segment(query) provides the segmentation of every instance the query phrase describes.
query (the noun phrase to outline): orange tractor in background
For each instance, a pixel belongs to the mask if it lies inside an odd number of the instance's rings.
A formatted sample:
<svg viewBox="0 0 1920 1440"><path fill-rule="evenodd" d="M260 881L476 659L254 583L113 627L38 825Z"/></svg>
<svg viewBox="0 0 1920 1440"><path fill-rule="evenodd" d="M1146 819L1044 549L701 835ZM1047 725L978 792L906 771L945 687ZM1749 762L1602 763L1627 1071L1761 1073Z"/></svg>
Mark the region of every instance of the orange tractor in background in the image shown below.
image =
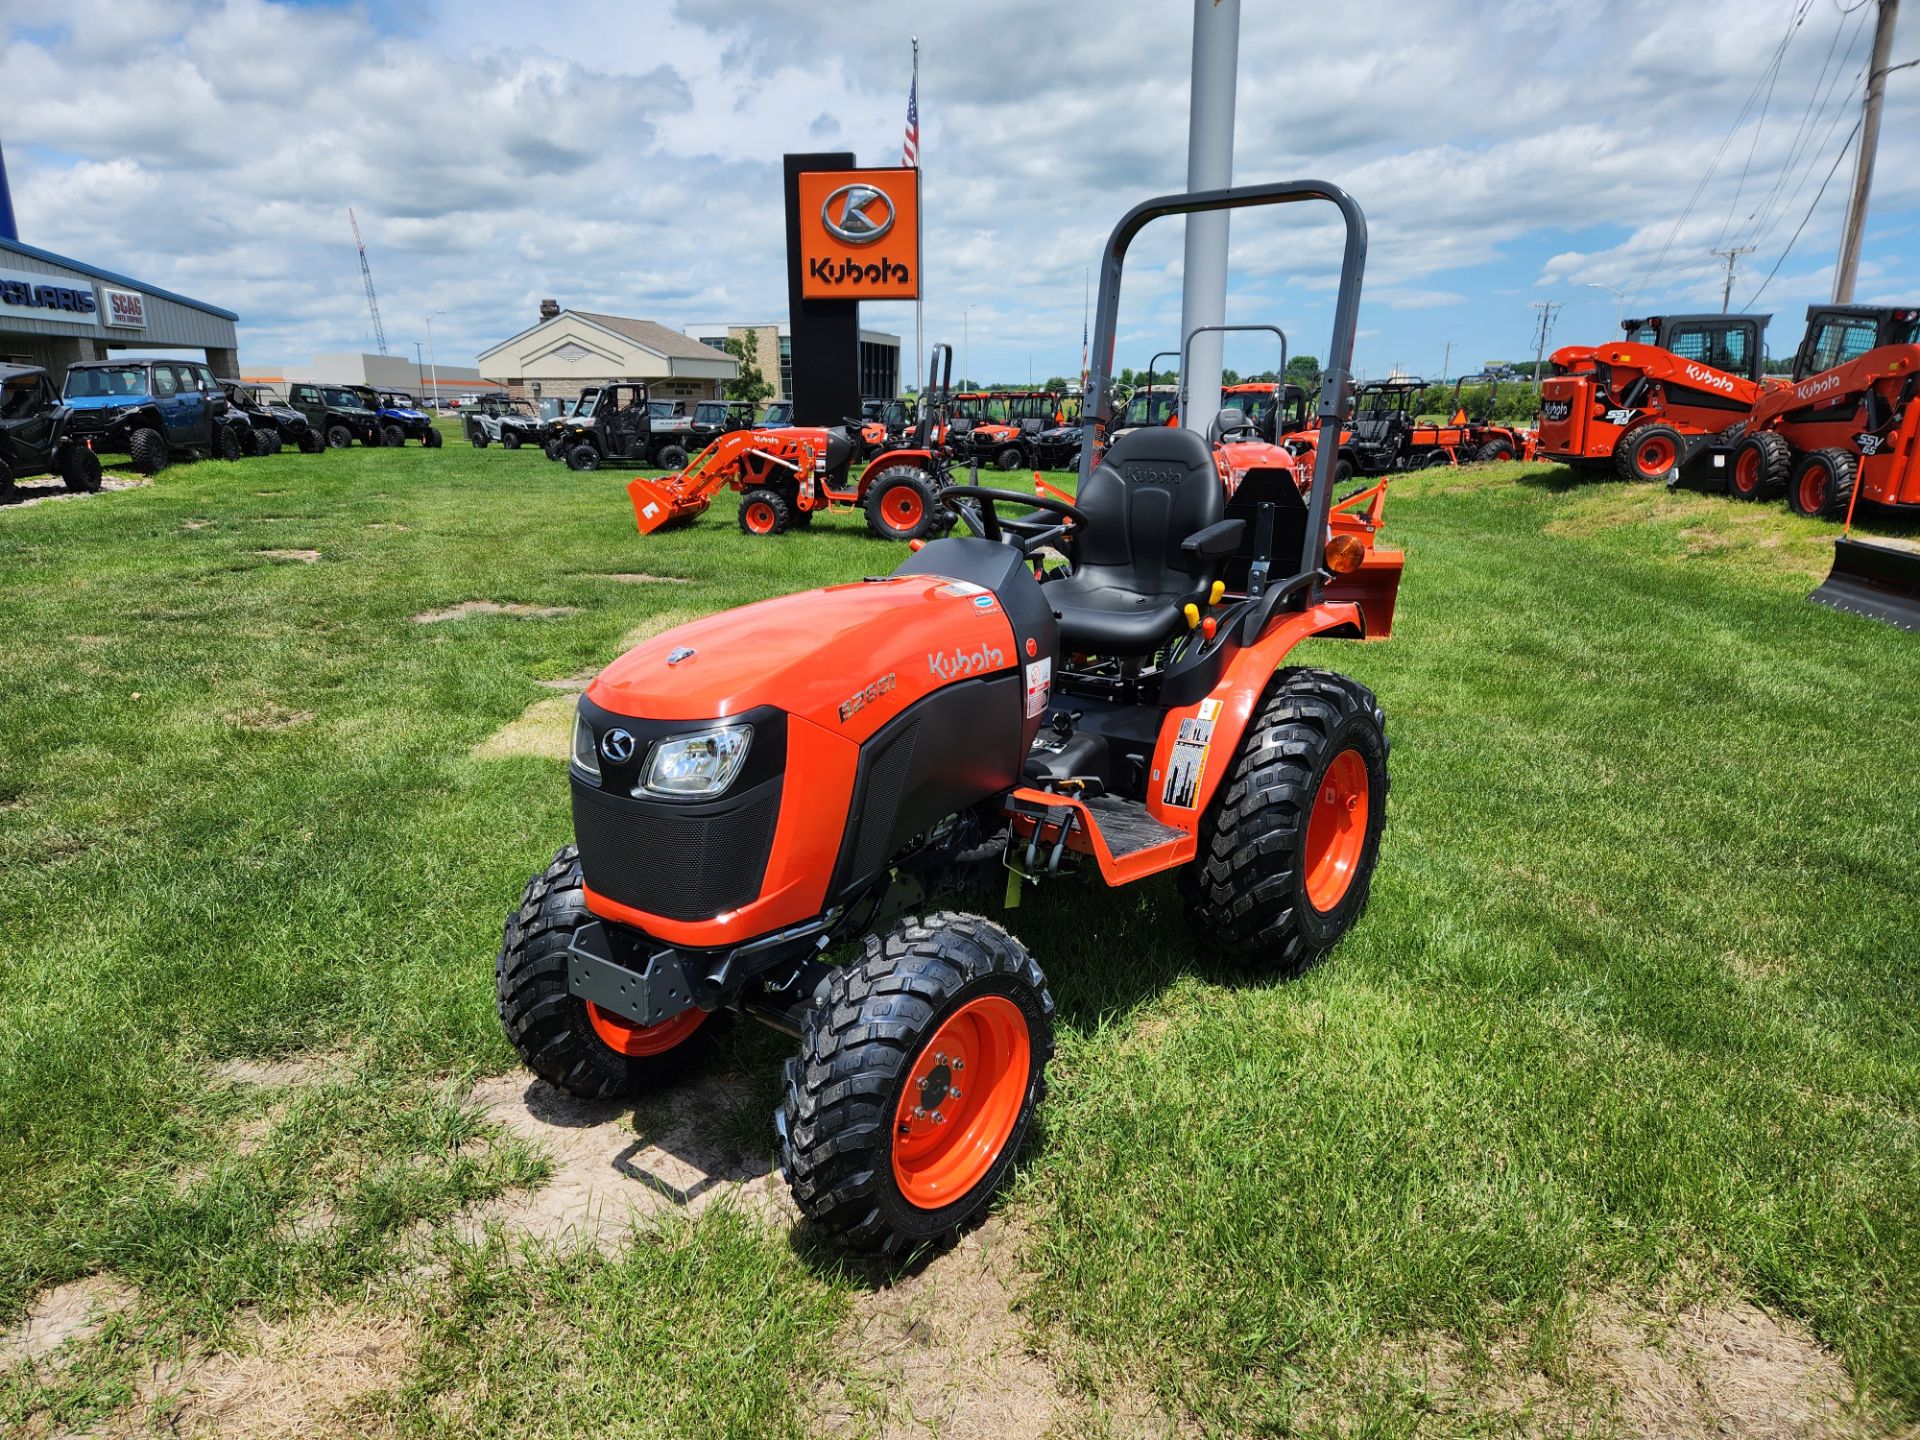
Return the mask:
<svg viewBox="0 0 1920 1440"><path fill-rule="evenodd" d="M1832 574L1813 596L1818 601L1912 629L1920 627L1920 551L1898 544L1853 539L1850 526L1860 503L1920 518L1920 317L1920 308L1816 305L1808 309L1806 329L1796 354L1791 383L1769 389L1757 402L1743 436L1732 446L1728 490L1736 499L1757 500L1783 492L1797 514L1847 521L1847 532L1838 539Z"/></svg>
<svg viewBox="0 0 1920 1440"><path fill-rule="evenodd" d="M950 345L935 346L928 388L913 431L902 445L873 455L855 475L858 443L847 427L792 426L735 430L720 436L677 473L655 479L636 477L627 487L642 535L701 515L722 489L740 492L739 525L747 535L773 535L809 525L816 513L831 508L863 508L871 532L885 540L923 540L944 525L938 497L949 482L946 451L931 438L945 427L952 358Z"/></svg>
<svg viewBox="0 0 1920 1440"><path fill-rule="evenodd" d="M1770 315L1666 315L1622 322L1626 338L1612 345L1563 347L1552 356L1553 374L1543 381L1538 438L1538 455L1580 468L1611 468L1624 480L1674 481L1687 464L1710 450L1716 468L1724 466L1724 447L1738 436L1733 428L1744 423L1763 392L1763 337Z"/></svg>
<svg viewBox="0 0 1920 1440"><path fill-rule="evenodd" d="M1029 391L1025 392L1006 392L996 397L1001 402L1003 419L977 421L966 437L970 455L977 463L993 465L1001 470L1032 468L1035 462L1035 438L1044 431L1066 424L1065 398L1056 392Z"/></svg>

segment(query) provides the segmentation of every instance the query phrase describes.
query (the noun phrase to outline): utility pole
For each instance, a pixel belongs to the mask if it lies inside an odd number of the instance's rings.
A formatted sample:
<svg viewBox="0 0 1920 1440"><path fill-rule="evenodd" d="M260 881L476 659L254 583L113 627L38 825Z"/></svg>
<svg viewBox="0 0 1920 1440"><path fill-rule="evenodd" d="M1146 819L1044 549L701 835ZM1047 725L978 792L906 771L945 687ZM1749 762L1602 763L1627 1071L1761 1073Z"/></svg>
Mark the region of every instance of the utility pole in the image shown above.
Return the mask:
<svg viewBox="0 0 1920 1440"><path fill-rule="evenodd" d="M1723 289L1722 315L1728 313L1731 291L1733 287L1737 257L1743 254L1750 253L1756 248L1751 245L1711 250L1712 254L1717 257L1724 257L1726 261L1726 277Z"/></svg>
<svg viewBox="0 0 1920 1440"><path fill-rule="evenodd" d="M1833 303L1844 304L1852 301L1877 147L1885 81L1899 0L1878 0L1876 28L1869 66L1860 142L1851 197L1847 211L1833 293Z"/></svg>
<svg viewBox="0 0 1920 1440"><path fill-rule="evenodd" d="M424 389L425 373L422 358L422 342L415 340L416 354L416 384L424 396Z"/></svg>
<svg viewBox="0 0 1920 1440"><path fill-rule="evenodd" d="M1448 377L1450 362L1451 340L1445 342L1445 350L1443 356L1443 364L1440 382L1444 386Z"/></svg>
<svg viewBox="0 0 1920 1440"><path fill-rule="evenodd" d="M1532 302L1531 307L1540 312L1536 340L1536 362L1534 374L1534 382L1537 389L1541 380L1545 345L1550 334L1553 317L1556 311L1563 306L1558 302Z"/></svg>
<svg viewBox="0 0 1920 1440"><path fill-rule="evenodd" d="M1241 0L1194 0L1190 88L1187 187L1189 192L1229 188L1232 182ZM1225 322L1229 236L1229 211L1186 215L1180 347L1187 350L1179 383L1183 397L1181 423L1205 435L1219 409L1224 336L1217 331L1197 336L1189 348L1185 341L1199 328Z"/></svg>

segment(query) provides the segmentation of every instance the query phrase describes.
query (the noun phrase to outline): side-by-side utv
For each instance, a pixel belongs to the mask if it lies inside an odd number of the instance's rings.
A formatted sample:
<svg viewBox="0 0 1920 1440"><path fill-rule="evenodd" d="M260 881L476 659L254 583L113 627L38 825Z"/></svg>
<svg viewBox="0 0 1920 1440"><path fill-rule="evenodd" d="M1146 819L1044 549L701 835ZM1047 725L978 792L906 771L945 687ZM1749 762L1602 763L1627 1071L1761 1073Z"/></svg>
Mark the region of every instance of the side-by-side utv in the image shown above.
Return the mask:
<svg viewBox="0 0 1920 1440"><path fill-rule="evenodd" d="M1336 186L1310 181L1162 197L1133 207L1111 233L1103 255L1079 483L1073 500L951 485L937 499L973 533L927 541L893 570L712 615L649 640L601 673L579 702L569 773L575 837L530 884L507 922L495 976L505 1031L534 1072L574 1094L612 1097L675 1080L698 1060L722 1011L746 1012L798 1038L775 1121L782 1167L801 1210L821 1233L855 1250L897 1256L946 1242L990 1203L1027 1135L1053 1049L1053 1001L1037 961L998 923L931 903L966 882L1008 885L1078 870L1090 881L1088 925L1097 929L1101 890L1171 873L1210 947L1275 977L1299 971L1336 944L1365 911L1386 814L1388 746L1380 704L1357 680L1291 659L1307 638L1384 638L1393 596L1346 589L1372 555L1376 519L1352 523L1333 497L1336 435L1346 406L1366 243L1360 208ZM1248 472L1230 493L1205 437L1189 427L1150 427L1105 444L1115 416L1110 371L1124 255L1138 231L1161 217L1310 200L1332 203L1345 223L1344 256L1318 413L1325 440L1305 491L1290 472Z"/></svg>

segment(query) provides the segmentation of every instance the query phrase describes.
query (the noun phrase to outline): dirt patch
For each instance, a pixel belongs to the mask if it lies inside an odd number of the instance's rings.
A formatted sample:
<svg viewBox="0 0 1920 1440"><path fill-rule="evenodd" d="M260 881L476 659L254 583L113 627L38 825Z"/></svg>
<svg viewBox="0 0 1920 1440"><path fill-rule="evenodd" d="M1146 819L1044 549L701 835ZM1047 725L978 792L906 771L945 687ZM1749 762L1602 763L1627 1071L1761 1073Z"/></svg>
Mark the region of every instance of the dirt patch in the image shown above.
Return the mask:
<svg viewBox="0 0 1920 1440"><path fill-rule="evenodd" d="M257 552L267 558L301 563L310 565L319 562L322 553L312 549L265 549Z"/></svg>
<svg viewBox="0 0 1920 1440"><path fill-rule="evenodd" d="M598 671L586 671L572 676L540 680L534 682L542 688L576 694L584 691L596 676Z"/></svg>
<svg viewBox="0 0 1920 1440"><path fill-rule="evenodd" d="M400 1383L408 1371L417 1343L417 1329L408 1319L355 1306L333 1306L293 1320L270 1324L252 1318L239 1325L232 1345L216 1353L154 1363L135 1383L137 1402L93 1434L116 1436L163 1434L196 1437L243 1437L247 1440L288 1440L294 1437L361 1437L371 1428L353 1412L361 1402Z"/></svg>
<svg viewBox="0 0 1920 1440"><path fill-rule="evenodd" d="M534 618L555 618L576 613L579 607L561 606L537 606L516 602L497 602L486 600L469 600L441 610L423 612L412 617L414 624L442 623L485 615L499 615Z"/></svg>
<svg viewBox="0 0 1920 1440"><path fill-rule="evenodd" d="M634 1221L675 1213L695 1214L720 1201L736 1204L774 1224L789 1225L798 1217L788 1191L770 1165L771 1134L759 1149L737 1149L726 1144L727 1116L743 1104L747 1087L739 1076L709 1075L677 1087L642 1112L627 1104L579 1100L518 1072L482 1081L471 1094L485 1119L534 1144L551 1162L554 1174L540 1189L501 1197L471 1211L459 1223L460 1234L471 1239L496 1224L511 1234L551 1240L580 1239L607 1249L617 1247Z"/></svg>
<svg viewBox="0 0 1920 1440"><path fill-rule="evenodd" d="M1842 1437L1874 1433L1852 1407L1853 1386L1841 1361L1801 1326L1743 1301L1681 1305L1653 1311L1610 1297L1590 1306L1575 1324L1562 1376L1549 1377L1525 1366L1525 1345L1519 1341L1490 1345L1485 1366L1469 1367L1461 1347L1450 1339L1425 1347L1425 1386L1440 1410L1487 1419L1506 1417L1525 1435L1608 1432L1654 1440L1682 1437L1799 1440L1804 1436Z"/></svg>
<svg viewBox="0 0 1920 1440"><path fill-rule="evenodd" d="M37 485L30 481L18 482L12 498L0 502L0 509L26 508L48 502L88 498L88 492L72 492L67 490L62 482L54 480ZM101 492L116 492L147 486L153 483L150 478L109 475L102 477Z"/></svg>
<svg viewBox="0 0 1920 1440"><path fill-rule="evenodd" d="M136 1290L108 1276L95 1275L54 1287L37 1296L24 1319L0 1335L0 1371L23 1360L39 1360L73 1339L84 1339L96 1333L112 1315L129 1308L137 1298Z"/></svg>
<svg viewBox="0 0 1920 1440"><path fill-rule="evenodd" d="M640 572L632 573L602 573L589 575L581 578L598 579L630 584L651 584L686 585L694 583L690 577L664 576Z"/></svg>
<svg viewBox="0 0 1920 1440"><path fill-rule="evenodd" d="M183 522L182 528L189 531L195 531L210 527L215 522L204 519L195 519Z"/></svg>
<svg viewBox="0 0 1920 1440"><path fill-rule="evenodd" d="M659 612L645 620L631 630L621 639L621 651L631 649L678 626L703 617L705 612L689 609L670 609Z"/></svg>
<svg viewBox="0 0 1920 1440"><path fill-rule="evenodd" d="M343 1068L343 1062L308 1056L270 1060L234 1059L221 1062L213 1067L213 1077L226 1083L272 1089L317 1084L326 1078L328 1072Z"/></svg>
<svg viewBox="0 0 1920 1440"><path fill-rule="evenodd" d="M519 716L475 746L471 752L474 758L485 759L527 756L558 761L565 761L569 754L572 726L576 703L568 696L562 695L534 702Z"/></svg>
<svg viewBox="0 0 1920 1440"><path fill-rule="evenodd" d="M272 731L289 729L312 722L315 712L292 709L270 701L259 705L246 707L225 713L223 717L229 725L252 731Z"/></svg>
<svg viewBox="0 0 1920 1440"><path fill-rule="evenodd" d="M387 530L403 532L410 531L412 527L403 523L395 522L368 522L367 528L379 530Z"/></svg>
<svg viewBox="0 0 1920 1440"><path fill-rule="evenodd" d="M849 1380L832 1382L816 1401L821 1431L836 1435L863 1433L875 1420L887 1440L1012 1440L1043 1435L1095 1433L1116 1437L1175 1437L1183 1431L1142 1396L1130 1394L1103 1407L1069 1390L1029 1339L1028 1327L1019 1312L1021 1228L1001 1215L966 1233L955 1247L915 1272L854 1300L854 1311L838 1339Z"/></svg>

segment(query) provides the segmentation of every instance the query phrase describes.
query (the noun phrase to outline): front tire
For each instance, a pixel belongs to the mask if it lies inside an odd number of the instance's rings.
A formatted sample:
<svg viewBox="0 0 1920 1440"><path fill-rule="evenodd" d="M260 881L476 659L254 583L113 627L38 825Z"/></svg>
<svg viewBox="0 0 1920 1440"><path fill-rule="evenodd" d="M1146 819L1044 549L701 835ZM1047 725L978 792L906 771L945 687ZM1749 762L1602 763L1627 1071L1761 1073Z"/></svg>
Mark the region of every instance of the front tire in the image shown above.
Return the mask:
<svg viewBox="0 0 1920 1440"><path fill-rule="evenodd" d="M1022 468L1024 461L1024 453L1019 446L1007 446L999 450L995 458L995 464L1000 471L1007 472Z"/></svg>
<svg viewBox="0 0 1920 1440"><path fill-rule="evenodd" d="M748 490L742 497L738 517L738 523L743 533L758 536L768 536L782 534L792 525L792 510L785 497L773 489L761 487Z"/></svg>
<svg viewBox="0 0 1920 1440"><path fill-rule="evenodd" d="M423 444L425 448L434 449L442 448L444 444L444 438L437 427L428 429L423 436Z"/></svg>
<svg viewBox="0 0 1920 1440"><path fill-rule="evenodd" d="M503 449L511 451L519 448L521 444L521 438L517 432L510 430L503 429L501 436L501 444Z"/></svg>
<svg viewBox="0 0 1920 1440"><path fill-rule="evenodd" d="M869 529L882 539L908 542L929 537L935 531L939 517L938 491L931 477L917 467L903 466L888 467L869 486L864 506Z"/></svg>
<svg viewBox="0 0 1920 1440"><path fill-rule="evenodd" d="M483 430L475 430L470 437L473 448L480 449L485 449L489 443L489 438Z"/></svg>
<svg viewBox="0 0 1920 1440"><path fill-rule="evenodd" d="M530 1070L558 1088L583 1098L600 1099L631 1095L681 1078L708 1056L717 1027L707 1012L694 1009L653 1026L636 1026L575 996L567 989L567 949L576 930L592 918L584 903L584 884L576 847L566 846L526 886L519 907L508 916L496 965L497 1008L506 1035Z"/></svg>
<svg viewBox="0 0 1920 1440"><path fill-rule="evenodd" d="M346 449L352 444L353 436L352 431L344 424L335 423L327 427L325 435L327 447L335 449Z"/></svg>
<svg viewBox="0 0 1920 1440"><path fill-rule="evenodd" d="M1774 498L1785 491L1793 466L1792 447L1783 436L1773 432L1761 432L1744 437L1736 447L1728 480L1728 493L1733 498L1745 501L1757 501Z"/></svg>
<svg viewBox="0 0 1920 1440"><path fill-rule="evenodd" d="M1511 442L1503 439L1497 439L1484 443L1475 453L1474 459L1478 463L1491 463L1511 461L1516 457Z"/></svg>
<svg viewBox="0 0 1920 1440"><path fill-rule="evenodd" d="M399 425L388 425L381 430L381 443L386 448L402 448L406 442L405 432Z"/></svg>
<svg viewBox="0 0 1920 1440"><path fill-rule="evenodd" d="M158 431L148 427L134 432L129 441L129 454L133 467L141 474L151 476L158 474L168 466L170 456L165 437Z"/></svg>
<svg viewBox="0 0 1920 1440"><path fill-rule="evenodd" d="M301 453L309 455L322 453L327 447L327 440L319 433L310 427L298 433L298 448Z"/></svg>
<svg viewBox="0 0 1920 1440"><path fill-rule="evenodd" d="M1836 448L1825 448L1806 454L1794 469L1788 492L1790 506L1796 513L1809 518L1843 520L1849 508L1857 477L1857 459L1851 452Z"/></svg>
<svg viewBox="0 0 1920 1440"><path fill-rule="evenodd" d="M1301 973L1332 948L1366 909L1386 816L1388 749L1383 713L1370 689L1345 676L1321 669L1283 668L1250 725L1200 828L1198 855L1181 879L1195 919L1207 939L1225 954L1282 976Z"/></svg>
<svg viewBox="0 0 1920 1440"><path fill-rule="evenodd" d="M213 438L213 450L215 458L223 461L232 462L239 460L247 451L247 447L233 425L222 425L216 427Z"/></svg>
<svg viewBox="0 0 1920 1440"><path fill-rule="evenodd" d="M62 459L61 475L64 486L70 493L96 493L102 487L102 470L98 454L83 446L70 446ZM0 496L13 488L11 478L0 469Z"/></svg>
<svg viewBox="0 0 1920 1440"><path fill-rule="evenodd" d="M685 448L676 444L668 444L659 450L656 457L656 467L667 470L678 471L684 470L688 464L689 456Z"/></svg>
<svg viewBox="0 0 1920 1440"><path fill-rule="evenodd" d="M1045 1091L1045 1068L1053 1050L1053 1004L1040 969L1014 937L979 916L945 912L901 922L887 937L868 936L860 959L833 972L804 1020L800 1053L786 1063L786 1094L776 1117L781 1164L800 1210L826 1237L851 1251L902 1258L923 1247L943 1248L985 1210L1012 1167Z"/></svg>
<svg viewBox="0 0 1920 1440"><path fill-rule="evenodd" d="M1614 454L1615 470L1620 479L1632 482L1667 482L1677 476L1685 448L1681 435L1670 426L1656 422L1638 426L1628 431L1617 445Z"/></svg>
<svg viewBox="0 0 1920 1440"><path fill-rule="evenodd" d="M596 447L591 444L583 443L575 446L567 452L566 461L568 468L577 472L597 471L601 465L601 456Z"/></svg>

